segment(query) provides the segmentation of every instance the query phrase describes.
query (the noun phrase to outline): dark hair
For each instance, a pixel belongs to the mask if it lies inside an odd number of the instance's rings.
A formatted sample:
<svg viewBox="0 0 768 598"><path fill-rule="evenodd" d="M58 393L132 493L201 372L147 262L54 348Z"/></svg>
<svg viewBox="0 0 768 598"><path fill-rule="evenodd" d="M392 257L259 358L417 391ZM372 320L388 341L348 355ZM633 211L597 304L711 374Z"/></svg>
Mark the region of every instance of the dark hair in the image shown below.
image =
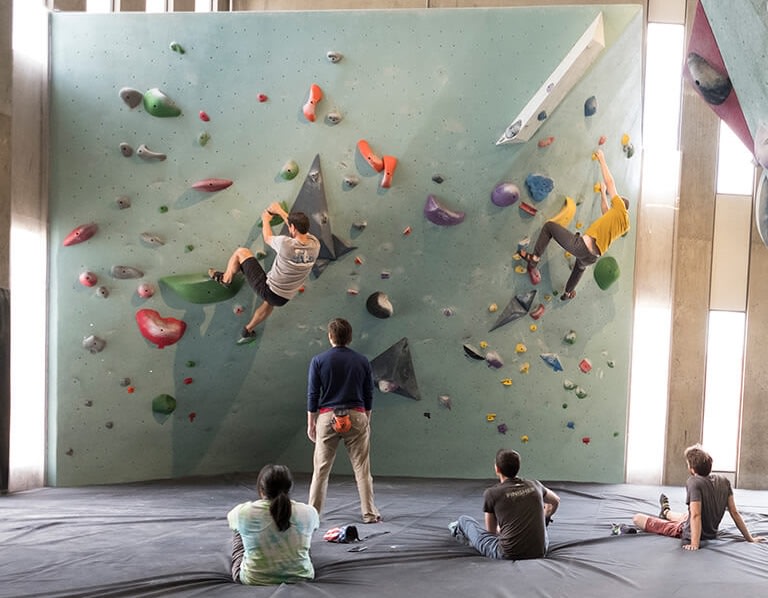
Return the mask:
<svg viewBox="0 0 768 598"><path fill-rule="evenodd" d="M684 455L689 466L700 476L707 476L711 473L713 460L711 456L702 448L700 444L696 444L685 449Z"/></svg>
<svg viewBox="0 0 768 598"><path fill-rule="evenodd" d="M260 470L257 481L257 487L260 494L270 502L270 513L279 530L284 531L290 527L290 518L293 511L289 494L293 484L292 476L287 466L267 464Z"/></svg>
<svg viewBox="0 0 768 598"><path fill-rule="evenodd" d="M352 329L351 325L347 320L340 318L335 318L328 323L328 333L333 344L339 346L346 346L352 341Z"/></svg>
<svg viewBox="0 0 768 598"><path fill-rule="evenodd" d="M310 226L310 222L308 217L305 213L301 212L291 212L288 217L288 224L292 224L300 234L306 234L309 230Z"/></svg>
<svg viewBox="0 0 768 598"><path fill-rule="evenodd" d="M501 474L508 478L513 478L517 476L520 468L520 455L515 451L511 449L499 449L496 455L495 464Z"/></svg>

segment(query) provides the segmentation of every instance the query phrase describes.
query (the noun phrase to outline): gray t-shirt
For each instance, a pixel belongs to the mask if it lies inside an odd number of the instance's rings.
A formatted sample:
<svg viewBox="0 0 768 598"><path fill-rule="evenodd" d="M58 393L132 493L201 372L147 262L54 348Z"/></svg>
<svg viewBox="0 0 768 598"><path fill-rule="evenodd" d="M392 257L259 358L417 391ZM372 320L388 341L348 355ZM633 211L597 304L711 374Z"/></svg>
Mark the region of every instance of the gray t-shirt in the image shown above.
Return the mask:
<svg viewBox="0 0 768 598"><path fill-rule="evenodd" d="M269 244L276 251L277 255L267 275L267 284L274 293L289 300L293 298L304 283L311 271L319 254L320 244L317 238L308 233L306 245L291 236L279 235L271 237Z"/></svg>
<svg viewBox="0 0 768 598"><path fill-rule="evenodd" d="M499 527L499 545L506 559L540 558L546 555L545 519L542 499L547 491L539 481L514 478L505 481L487 489L484 494L484 512L494 513Z"/></svg>
<svg viewBox="0 0 768 598"><path fill-rule="evenodd" d="M690 505L691 502L701 502L701 520L702 526L701 539L712 539L716 538L719 525L727 507L728 499L732 494L732 490L729 480L725 477L714 473L706 477L697 475L690 476L686 483L687 495L686 504ZM689 541L691 537L690 524L688 519L683 526L682 537L683 541Z"/></svg>

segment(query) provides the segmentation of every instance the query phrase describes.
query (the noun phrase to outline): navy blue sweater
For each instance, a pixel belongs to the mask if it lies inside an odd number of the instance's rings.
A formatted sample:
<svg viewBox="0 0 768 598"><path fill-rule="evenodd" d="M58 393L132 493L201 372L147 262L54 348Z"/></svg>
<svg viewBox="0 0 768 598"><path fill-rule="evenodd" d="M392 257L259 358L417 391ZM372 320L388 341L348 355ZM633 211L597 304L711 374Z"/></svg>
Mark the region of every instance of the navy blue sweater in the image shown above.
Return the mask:
<svg viewBox="0 0 768 598"><path fill-rule="evenodd" d="M372 410L373 384L373 377L370 363L365 356L347 347L334 347L313 357L309 366L307 412L316 412L321 408L352 407L364 407L366 411Z"/></svg>

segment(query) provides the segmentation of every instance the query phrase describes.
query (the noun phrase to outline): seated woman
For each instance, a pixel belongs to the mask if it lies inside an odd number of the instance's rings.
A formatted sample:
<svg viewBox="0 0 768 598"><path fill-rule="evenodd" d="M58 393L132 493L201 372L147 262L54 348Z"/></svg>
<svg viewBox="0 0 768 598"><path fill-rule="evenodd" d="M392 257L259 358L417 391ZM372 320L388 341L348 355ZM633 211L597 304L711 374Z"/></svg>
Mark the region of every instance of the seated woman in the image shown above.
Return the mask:
<svg viewBox="0 0 768 598"><path fill-rule="evenodd" d="M230 528L234 531L232 561L232 577L235 582L250 585L265 585L296 582L314 579L314 571L309 552L312 534L319 526L319 515L313 507L290 499L289 493L293 485L291 473L287 467L280 465L265 465L260 472L256 484L261 499L243 503L233 508L227 515Z"/></svg>

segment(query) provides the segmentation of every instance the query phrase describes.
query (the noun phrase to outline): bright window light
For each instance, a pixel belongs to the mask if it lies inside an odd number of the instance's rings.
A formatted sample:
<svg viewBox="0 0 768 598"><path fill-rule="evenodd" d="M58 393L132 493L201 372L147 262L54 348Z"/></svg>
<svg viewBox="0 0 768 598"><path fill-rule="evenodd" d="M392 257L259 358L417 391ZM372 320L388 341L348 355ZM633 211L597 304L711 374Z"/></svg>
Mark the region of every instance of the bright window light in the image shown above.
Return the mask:
<svg viewBox="0 0 768 598"><path fill-rule="evenodd" d="M108 13L113 12L114 8L113 4L114 4L113 0L86 0L86 12L93 13Z"/></svg>
<svg viewBox="0 0 768 598"><path fill-rule="evenodd" d="M728 311L710 311L707 347L703 432L702 442L705 448L713 457L713 468L718 471L735 472L737 460L738 432L740 425L740 414L745 332L745 313Z"/></svg>
<svg viewBox="0 0 768 598"><path fill-rule="evenodd" d="M683 25L649 23L647 31L647 49L643 128L643 144L645 149L659 148L670 149L677 149L679 144L679 127L682 83L681 70L683 59L684 37L685 31Z"/></svg>
<svg viewBox="0 0 768 598"><path fill-rule="evenodd" d="M195 0L195 9L194 7L195 12L212 12L212 0Z"/></svg>
<svg viewBox="0 0 768 598"><path fill-rule="evenodd" d="M753 192L753 179L755 170L752 153L742 142L725 122L721 120L720 125L718 158L717 181L717 193L722 194L747 195L751 196Z"/></svg>
<svg viewBox="0 0 768 598"><path fill-rule="evenodd" d="M145 12L150 13L162 13L167 12L167 0L145 0Z"/></svg>

